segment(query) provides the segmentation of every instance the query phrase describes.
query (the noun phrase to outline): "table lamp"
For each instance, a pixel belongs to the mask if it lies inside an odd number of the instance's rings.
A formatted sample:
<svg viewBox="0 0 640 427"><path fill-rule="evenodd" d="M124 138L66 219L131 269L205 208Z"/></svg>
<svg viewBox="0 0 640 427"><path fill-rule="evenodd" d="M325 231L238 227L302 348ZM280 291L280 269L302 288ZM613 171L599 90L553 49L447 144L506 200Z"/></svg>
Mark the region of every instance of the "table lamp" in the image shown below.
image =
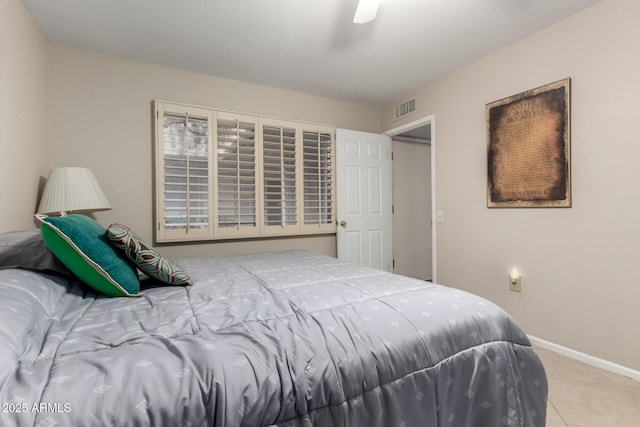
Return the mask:
<svg viewBox="0 0 640 427"><path fill-rule="evenodd" d="M52 170L46 183L38 209L38 213L43 214L59 214L63 216L70 212L77 213L85 213L111 209L111 205L102 190L90 169L81 167L60 167Z"/></svg>

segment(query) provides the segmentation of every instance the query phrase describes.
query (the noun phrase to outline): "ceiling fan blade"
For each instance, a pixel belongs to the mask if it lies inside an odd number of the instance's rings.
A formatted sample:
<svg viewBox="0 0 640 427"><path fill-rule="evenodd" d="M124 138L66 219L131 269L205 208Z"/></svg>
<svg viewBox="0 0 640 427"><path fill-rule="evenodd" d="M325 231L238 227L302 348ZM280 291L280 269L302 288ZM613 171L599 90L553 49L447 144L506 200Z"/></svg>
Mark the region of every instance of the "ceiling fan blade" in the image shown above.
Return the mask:
<svg viewBox="0 0 640 427"><path fill-rule="evenodd" d="M357 7L354 17L353 22L359 24L367 23L375 19L378 9L381 0L360 0Z"/></svg>

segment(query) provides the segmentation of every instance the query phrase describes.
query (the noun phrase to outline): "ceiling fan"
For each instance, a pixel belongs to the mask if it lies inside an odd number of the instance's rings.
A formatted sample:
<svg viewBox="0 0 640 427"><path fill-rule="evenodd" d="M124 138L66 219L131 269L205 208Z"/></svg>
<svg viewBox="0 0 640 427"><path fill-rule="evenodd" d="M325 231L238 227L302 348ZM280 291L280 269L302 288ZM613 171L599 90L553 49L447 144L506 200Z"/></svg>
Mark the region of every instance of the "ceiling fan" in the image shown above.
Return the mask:
<svg viewBox="0 0 640 427"><path fill-rule="evenodd" d="M359 2L352 22L359 24L363 24L372 21L376 16L378 9L381 0L359 0Z"/></svg>

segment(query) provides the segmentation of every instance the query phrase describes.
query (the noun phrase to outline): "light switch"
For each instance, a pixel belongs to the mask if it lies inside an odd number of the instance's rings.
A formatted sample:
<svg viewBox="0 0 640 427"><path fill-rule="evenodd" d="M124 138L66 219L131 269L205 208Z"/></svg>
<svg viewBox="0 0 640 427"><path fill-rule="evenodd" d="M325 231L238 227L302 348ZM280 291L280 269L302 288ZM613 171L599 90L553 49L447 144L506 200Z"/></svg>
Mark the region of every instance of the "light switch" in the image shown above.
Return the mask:
<svg viewBox="0 0 640 427"><path fill-rule="evenodd" d="M436 211L436 219L437 223L443 223L445 222L444 211L440 210Z"/></svg>

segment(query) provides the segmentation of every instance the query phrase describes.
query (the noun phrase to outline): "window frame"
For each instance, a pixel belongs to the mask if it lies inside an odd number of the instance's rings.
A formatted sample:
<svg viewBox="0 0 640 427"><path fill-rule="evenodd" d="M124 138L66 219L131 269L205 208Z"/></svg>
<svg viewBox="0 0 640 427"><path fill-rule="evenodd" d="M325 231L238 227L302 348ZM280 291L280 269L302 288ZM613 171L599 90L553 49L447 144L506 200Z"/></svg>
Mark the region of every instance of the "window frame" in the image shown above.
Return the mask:
<svg viewBox="0 0 640 427"><path fill-rule="evenodd" d="M214 154L213 165L212 187L215 195L210 194L210 199L214 207L213 228L213 239L254 238L260 236L259 211L259 184L258 179L259 175L258 152L258 121L256 117L248 115L238 114L221 111L214 111L214 133L212 142ZM219 142L218 125L218 120L235 121L239 121L253 124L254 128L254 169L255 215L256 223L254 227L248 227L226 228L220 226L219 215L219 197L217 197L219 190L219 165L218 146Z"/></svg>
<svg viewBox="0 0 640 427"><path fill-rule="evenodd" d="M261 189L260 193L262 197L260 219L261 217L261 232L262 236L293 235L300 234L302 231L300 215L303 201L300 196L301 187L300 176L301 148L298 142L300 133L300 124L290 121L266 118L262 118L260 125L260 135L261 141L260 145ZM266 208L265 204L266 194L265 169L264 153L265 147L264 135L265 131L265 127L285 129L293 130L295 137L295 149L294 154L295 164L296 212L296 224L286 224L286 219L280 218L284 224L278 225L266 225ZM280 199L280 203L284 203L284 199ZM283 172L281 168L281 180Z"/></svg>
<svg viewBox="0 0 640 427"><path fill-rule="evenodd" d="M336 234L336 149L335 126L281 119L187 105L168 101L154 100L155 133L154 144L155 169L154 173L155 195L154 227L156 243L176 243L194 241L209 241L326 234ZM164 165L164 141L163 126L165 113L189 114L208 118L208 190L209 225L206 229L170 230L165 227L164 216L165 186ZM252 227L221 227L219 221L219 181L218 124L219 120L238 120L252 123L254 127L254 157L255 213L256 225ZM295 164L296 224L270 225L265 224L265 194L264 135L265 127L277 127L295 130ZM305 224L305 190L303 138L306 131L330 136L330 185L328 189L331 199L328 205L329 219L327 223Z"/></svg>
<svg viewBox="0 0 640 427"><path fill-rule="evenodd" d="M156 169L154 178L156 191L155 192L156 201L155 208L155 241L160 242L173 242L203 240L209 240L213 238L212 218L213 208L210 197L208 198L209 224L207 228L200 228L172 229L165 227L164 222L165 205L164 178L165 157L164 152L164 135L163 122L165 113L198 117L207 119L209 132L207 136L208 140L208 163L209 193L211 193L212 184L211 177L211 171L213 156L211 149L211 110L177 104L155 102L156 114L156 131L154 147Z"/></svg>
<svg viewBox="0 0 640 427"><path fill-rule="evenodd" d="M331 198L330 209L330 217L328 221L324 223L310 224L305 224L305 217L306 213L303 208L301 212L302 218L302 234L316 234L335 233L337 228L336 213L336 201L337 197L336 188L336 143L335 128L330 128L321 126L303 125L301 127L300 141L301 151L305 148L303 146L304 132L321 134L329 136L331 140L330 155L330 178L331 180L329 189ZM304 198L304 156L302 152L301 165L302 165L301 178L302 182L301 185L302 197ZM319 205L319 210L323 207ZM304 200L301 201L304 205Z"/></svg>

